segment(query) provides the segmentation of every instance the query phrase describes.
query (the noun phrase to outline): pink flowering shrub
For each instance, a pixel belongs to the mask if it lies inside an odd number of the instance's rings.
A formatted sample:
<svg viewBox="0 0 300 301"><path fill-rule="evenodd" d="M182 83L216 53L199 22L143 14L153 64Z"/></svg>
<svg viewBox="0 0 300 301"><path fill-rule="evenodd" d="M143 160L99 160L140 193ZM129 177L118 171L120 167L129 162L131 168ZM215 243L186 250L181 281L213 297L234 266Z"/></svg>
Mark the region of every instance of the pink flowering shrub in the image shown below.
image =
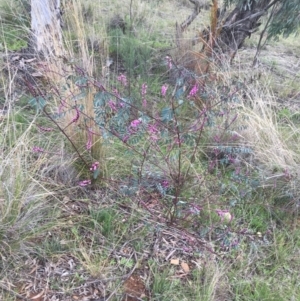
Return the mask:
<svg viewBox="0 0 300 301"><path fill-rule="evenodd" d="M166 215L172 223L178 220L191 221L196 224L205 211L204 204L210 193L209 185L222 187L222 170L228 165L232 165L233 170L227 181L236 181L234 185L245 189L244 172L243 166L236 164L241 153L251 154L251 149L238 146L239 138L231 131L238 119L238 114L231 104L239 98L239 88L235 85L210 89L196 80L194 75L179 71L175 85L165 83L155 87L143 80L133 83L123 74L118 75L112 87L105 87L99 82L86 76L82 72L78 74L75 83L80 84L78 94L72 96L76 103L69 107L62 95L59 114L51 115L44 108L44 113L63 134L74 149L78 158L87 168L77 186L93 188L101 173L106 167L102 161L96 160L93 156L93 146L97 138L101 138L115 160L125 157L130 161L130 168L125 177L120 171L120 178L115 173L113 179L107 178L101 180L114 183L122 194L140 198L141 205L145 203L143 197L148 194L159 193ZM75 131L79 126L83 133L82 147L78 148L72 140L72 136L57 121L67 112L72 113L71 125ZM84 103L77 103L77 99L86 94L92 87L96 88L93 97L94 118L84 113ZM219 217L218 223L229 224L235 222L227 203L226 206L217 206L211 211ZM200 108L193 101L198 97L204 98L212 105ZM172 70L176 67L171 58L167 56L166 61L167 69ZM43 149L36 145L32 151L42 153ZM121 145L121 150L118 154L114 145ZM212 179L213 185L209 183L207 179ZM123 167L115 163L121 171Z"/></svg>

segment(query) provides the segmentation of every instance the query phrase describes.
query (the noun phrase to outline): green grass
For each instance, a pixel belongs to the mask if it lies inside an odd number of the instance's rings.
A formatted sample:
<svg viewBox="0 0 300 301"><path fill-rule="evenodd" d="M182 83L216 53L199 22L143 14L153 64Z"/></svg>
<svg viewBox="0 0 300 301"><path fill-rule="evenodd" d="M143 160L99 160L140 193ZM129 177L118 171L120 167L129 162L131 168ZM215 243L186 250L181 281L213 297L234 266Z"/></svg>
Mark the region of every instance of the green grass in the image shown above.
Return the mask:
<svg viewBox="0 0 300 301"><path fill-rule="evenodd" d="M284 233L281 230L274 233L274 242L265 247L263 251L257 248L252 253L252 257L248 258L248 263L245 262L243 266L244 272L241 270L243 269L230 271L231 276L230 277L233 291L235 298L232 300L298 300L300 292L298 286L297 274L296 269L298 268L297 259L296 260L299 241L297 232L292 234ZM252 272L252 276L248 273Z"/></svg>
<svg viewBox="0 0 300 301"><path fill-rule="evenodd" d="M14 3L18 5L12 5L9 0L2 0L0 3L1 10L0 21L1 34L0 37L0 51L4 51L6 50L13 51L17 51L21 49L27 47L28 30L29 22L29 15L26 9L27 8L25 1L18 0Z"/></svg>

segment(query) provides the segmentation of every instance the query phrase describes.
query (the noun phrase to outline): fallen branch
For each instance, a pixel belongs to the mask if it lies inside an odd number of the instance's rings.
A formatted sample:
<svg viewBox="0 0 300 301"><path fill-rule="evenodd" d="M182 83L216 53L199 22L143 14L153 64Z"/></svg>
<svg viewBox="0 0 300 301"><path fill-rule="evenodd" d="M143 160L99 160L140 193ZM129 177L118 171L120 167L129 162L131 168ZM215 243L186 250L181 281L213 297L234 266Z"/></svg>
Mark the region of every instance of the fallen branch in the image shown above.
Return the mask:
<svg viewBox="0 0 300 301"><path fill-rule="evenodd" d="M193 12L184 22L179 25L178 25L176 21L176 43L179 48L180 46L180 40L182 39L182 35L183 33L187 28L196 18L200 12L201 10L205 5L200 3L199 0L188 0L195 5Z"/></svg>
<svg viewBox="0 0 300 301"><path fill-rule="evenodd" d="M200 4L200 2L196 0L188 0L191 2L195 5L193 13L182 23L181 22L180 28L181 32L185 31L188 26L192 23L200 12L201 10L204 6L203 4Z"/></svg>

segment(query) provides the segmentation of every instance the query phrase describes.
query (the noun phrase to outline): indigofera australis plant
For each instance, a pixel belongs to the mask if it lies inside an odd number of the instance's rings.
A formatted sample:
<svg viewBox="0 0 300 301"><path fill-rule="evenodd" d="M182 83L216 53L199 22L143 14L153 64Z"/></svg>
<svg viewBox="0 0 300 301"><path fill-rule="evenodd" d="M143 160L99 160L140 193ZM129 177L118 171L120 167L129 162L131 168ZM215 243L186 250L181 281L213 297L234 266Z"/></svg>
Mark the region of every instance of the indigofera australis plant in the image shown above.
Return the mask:
<svg viewBox="0 0 300 301"><path fill-rule="evenodd" d="M174 87L163 82L159 91L152 90L145 81L134 85L138 90L133 93L133 87L127 89L130 82L124 73L117 77L113 88L106 87L97 80L86 75L83 70L75 67L76 74L66 79L67 87L63 93L56 89L51 89L47 95L39 90L31 87L34 97L30 102L50 119L52 123L66 138L78 157L77 162L81 162L82 179L77 185L94 188L108 182L123 194L140 198L141 203L145 203L148 195L159 194L167 218L173 224L177 219L190 220L191 214L198 214L201 202L215 192L210 190L208 182L219 176L222 168L235 162L237 157L252 151L243 145L233 129L239 119L237 105L240 101L240 91L245 87L239 83L215 83L211 85L198 80L195 74L186 75L179 72ZM110 177L111 169L125 158L128 168ZM168 56L165 60L166 69L178 68ZM209 105L200 106L196 101L200 98L205 99ZM109 150L115 161L106 160L105 152ZM59 104L56 108L50 101L59 98ZM39 152L44 151L37 146L34 151ZM223 219L222 210L217 212ZM240 171L242 166L237 167Z"/></svg>

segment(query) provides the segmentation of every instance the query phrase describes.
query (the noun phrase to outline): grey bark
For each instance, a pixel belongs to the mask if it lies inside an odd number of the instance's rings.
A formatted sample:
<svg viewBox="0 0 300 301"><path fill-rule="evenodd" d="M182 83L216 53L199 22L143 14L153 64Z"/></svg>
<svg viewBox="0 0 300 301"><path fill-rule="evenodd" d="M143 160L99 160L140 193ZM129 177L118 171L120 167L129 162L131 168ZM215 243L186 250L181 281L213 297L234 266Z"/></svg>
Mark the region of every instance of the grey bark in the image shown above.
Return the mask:
<svg viewBox="0 0 300 301"><path fill-rule="evenodd" d="M45 57L62 56L63 54L62 32L61 29L61 5L60 0L31 0L31 30L32 34L31 41L31 47L38 53Z"/></svg>

